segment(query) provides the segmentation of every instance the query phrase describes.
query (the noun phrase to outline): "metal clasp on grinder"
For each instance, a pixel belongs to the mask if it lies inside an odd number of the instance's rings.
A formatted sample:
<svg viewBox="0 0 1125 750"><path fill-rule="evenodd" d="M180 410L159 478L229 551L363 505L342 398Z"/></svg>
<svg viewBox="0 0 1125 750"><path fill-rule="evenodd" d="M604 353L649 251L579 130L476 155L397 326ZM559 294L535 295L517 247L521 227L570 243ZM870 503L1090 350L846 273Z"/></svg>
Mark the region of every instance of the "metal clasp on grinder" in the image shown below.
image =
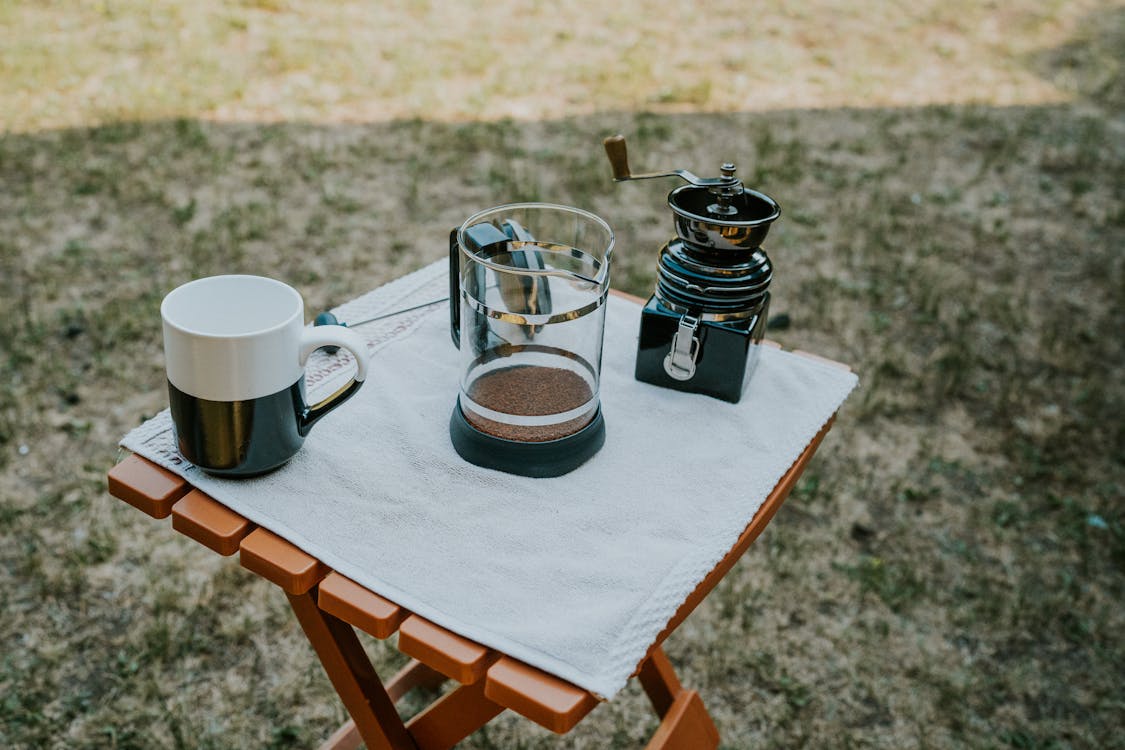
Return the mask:
<svg viewBox="0 0 1125 750"><path fill-rule="evenodd" d="M664 370L672 378L681 381L690 380L695 374L700 345L700 341L697 335L700 319L695 316L684 314L679 321L677 331L673 336L670 352L664 359Z"/></svg>

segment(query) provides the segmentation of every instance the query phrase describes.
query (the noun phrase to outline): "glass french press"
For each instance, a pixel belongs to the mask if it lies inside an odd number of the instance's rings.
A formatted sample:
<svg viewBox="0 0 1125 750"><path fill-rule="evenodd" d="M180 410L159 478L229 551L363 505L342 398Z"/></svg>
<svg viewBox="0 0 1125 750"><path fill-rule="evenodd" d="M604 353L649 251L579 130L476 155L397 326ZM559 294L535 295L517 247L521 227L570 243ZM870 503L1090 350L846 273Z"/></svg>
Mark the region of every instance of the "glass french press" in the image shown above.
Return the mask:
<svg viewBox="0 0 1125 750"><path fill-rule="evenodd" d="M569 472L593 456L604 443L605 428L599 401L599 380L613 232L601 218L576 208L538 203L504 205L475 214L451 233L449 258L451 335L462 356L460 393L450 421L450 435L456 451L471 463L525 476L556 476Z"/></svg>
<svg viewBox="0 0 1125 750"><path fill-rule="evenodd" d="M722 165L719 178L701 178L683 169L659 173L631 174L624 137L618 134L603 141L617 181L676 176L690 183L673 190L668 197L676 233L659 251L656 290L643 309L635 374L637 380L669 388L703 394L738 403L756 366L768 314L773 267L761 244L781 210L769 195L746 188L735 176L736 168L731 162Z"/></svg>

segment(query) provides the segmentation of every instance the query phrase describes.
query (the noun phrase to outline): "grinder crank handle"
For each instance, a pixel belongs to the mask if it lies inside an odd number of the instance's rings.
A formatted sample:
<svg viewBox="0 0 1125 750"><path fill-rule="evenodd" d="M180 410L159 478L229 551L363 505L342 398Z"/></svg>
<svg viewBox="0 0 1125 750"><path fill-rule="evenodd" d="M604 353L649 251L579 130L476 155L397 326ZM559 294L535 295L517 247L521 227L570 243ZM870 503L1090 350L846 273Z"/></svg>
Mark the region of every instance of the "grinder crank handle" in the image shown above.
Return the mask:
<svg viewBox="0 0 1125 750"><path fill-rule="evenodd" d="M612 167L615 182L677 176L691 184L700 187L733 187L738 181L735 177L701 178L686 170L680 169L657 173L632 174L629 167L625 137L620 134L604 138L603 145Z"/></svg>

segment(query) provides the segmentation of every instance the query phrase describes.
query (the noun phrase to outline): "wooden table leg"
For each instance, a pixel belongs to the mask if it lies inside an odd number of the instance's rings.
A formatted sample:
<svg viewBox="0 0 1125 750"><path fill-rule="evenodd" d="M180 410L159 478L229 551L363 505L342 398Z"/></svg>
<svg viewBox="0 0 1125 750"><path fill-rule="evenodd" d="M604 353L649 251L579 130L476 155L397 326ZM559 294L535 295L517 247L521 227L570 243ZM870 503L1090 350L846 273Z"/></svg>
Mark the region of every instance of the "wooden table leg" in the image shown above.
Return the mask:
<svg viewBox="0 0 1125 750"><path fill-rule="evenodd" d="M356 750L364 743L355 724L354 720L350 719L328 738L324 743L319 746L318 750Z"/></svg>
<svg viewBox="0 0 1125 750"><path fill-rule="evenodd" d="M657 714L662 718L667 714L676 698L683 688L669 660L661 647L657 647L643 664L638 674L639 679Z"/></svg>
<svg viewBox="0 0 1125 750"><path fill-rule="evenodd" d="M445 676L417 659L413 659L385 683L385 687L392 700L397 702L410 691L416 688L421 688L425 690L437 690L449 679Z"/></svg>
<svg viewBox="0 0 1125 750"><path fill-rule="evenodd" d="M683 690L675 699L647 746L645 750L714 750L719 745L719 735L697 692L690 690Z"/></svg>
<svg viewBox="0 0 1125 750"><path fill-rule="evenodd" d="M315 589L303 594L287 594L297 619L317 654L329 678L355 723L358 732L369 750L417 750L389 695L379 679L351 626L319 609L316 603Z"/></svg>
<svg viewBox="0 0 1125 750"><path fill-rule="evenodd" d="M396 703L409 692L417 687L426 690L437 690L449 678L417 660L412 660L383 685L392 701ZM354 720L350 719L322 744L318 750L355 750L363 743Z"/></svg>
<svg viewBox="0 0 1125 750"><path fill-rule="evenodd" d="M645 750L699 750L718 747L719 736L714 724L697 692L684 689L662 647L657 647L643 663L637 675L656 712L663 720Z"/></svg>
<svg viewBox="0 0 1125 750"><path fill-rule="evenodd" d="M407 726L416 743L419 750L448 750L501 713L504 708L484 696L485 684L483 680L456 689L436 701L409 721Z"/></svg>

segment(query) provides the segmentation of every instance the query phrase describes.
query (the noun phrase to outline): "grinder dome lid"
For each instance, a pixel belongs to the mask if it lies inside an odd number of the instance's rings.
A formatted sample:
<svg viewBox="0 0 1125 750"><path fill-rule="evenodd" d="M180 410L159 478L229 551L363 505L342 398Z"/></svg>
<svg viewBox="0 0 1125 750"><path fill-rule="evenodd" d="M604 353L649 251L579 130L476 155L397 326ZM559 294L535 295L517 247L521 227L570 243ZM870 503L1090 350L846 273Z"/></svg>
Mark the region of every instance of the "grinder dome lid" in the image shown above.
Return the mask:
<svg viewBox="0 0 1125 750"><path fill-rule="evenodd" d="M771 225L780 215L780 207L774 199L764 193L739 186L737 192L717 198L714 190L692 185L686 185L675 189L668 195L668 203L673 212L677 235L686 242L722 250L750 250L761 245L768 233Z"/></svg>
<svg viewBox="0 0 1125 750"><path fill-rule="evenodd" d="M615 182L676 176L689 184L671 191L667 200L673 212L677 233L680 239L703 248L740 251L751 250L759 246L767 234L770 226L780 215L780 207L771 197L758 191L746 189L736 175L737 167L731 162L722 163L718 178L701 178L685 169L635 174L630 169L624 135L614 135L602 141L612 167Z"/></svg>

